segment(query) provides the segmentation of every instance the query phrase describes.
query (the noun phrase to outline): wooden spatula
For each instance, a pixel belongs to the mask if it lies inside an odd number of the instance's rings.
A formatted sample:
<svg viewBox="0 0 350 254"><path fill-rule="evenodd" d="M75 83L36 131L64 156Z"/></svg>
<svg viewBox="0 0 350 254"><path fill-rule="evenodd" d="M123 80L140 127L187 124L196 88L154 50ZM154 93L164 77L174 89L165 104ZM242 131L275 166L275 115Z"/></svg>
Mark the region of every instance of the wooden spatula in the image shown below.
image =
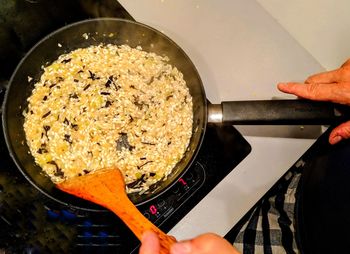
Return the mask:
<svg viewBox="0 0 350 254"><path fill-rule="evenodd" d="M137 238L141 240L142 235L146 230L151 230L157 234L160 240L161 248L161 254L169 253L171 245L176 242L175 238L167 235L145 218L128 198L125 191L125 183L122 175L119 169L113 168L109 168L101 170L82 176L72 178L58 184L57 187L63 191L84 199L91 201L108 209L115 213L130 229L136 236Z"/></svg>

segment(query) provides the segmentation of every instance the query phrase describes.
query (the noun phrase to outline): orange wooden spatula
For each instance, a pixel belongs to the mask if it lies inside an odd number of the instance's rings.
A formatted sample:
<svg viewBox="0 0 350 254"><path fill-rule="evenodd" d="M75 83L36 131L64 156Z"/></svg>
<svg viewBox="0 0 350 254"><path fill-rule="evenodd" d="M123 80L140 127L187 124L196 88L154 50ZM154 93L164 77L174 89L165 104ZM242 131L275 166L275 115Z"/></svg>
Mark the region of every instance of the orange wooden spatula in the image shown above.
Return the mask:
<svg viewBox="0 0 350 254"><path fill-rule="evenodd" d="M161 248L161 254L169 253L171 245L176 242L175 238L167 235L145 218L128 198L125 191L125 183L122 175L118 168L109 168L107 169L103 169L90 174L69 179L61 183L57 184L57 187L63 191L84 199L91 201L108 209L115 213L130 229L136 236L137 238L141 240L142 235L146 230L151 230L157 234L160 240Z"/></svg>

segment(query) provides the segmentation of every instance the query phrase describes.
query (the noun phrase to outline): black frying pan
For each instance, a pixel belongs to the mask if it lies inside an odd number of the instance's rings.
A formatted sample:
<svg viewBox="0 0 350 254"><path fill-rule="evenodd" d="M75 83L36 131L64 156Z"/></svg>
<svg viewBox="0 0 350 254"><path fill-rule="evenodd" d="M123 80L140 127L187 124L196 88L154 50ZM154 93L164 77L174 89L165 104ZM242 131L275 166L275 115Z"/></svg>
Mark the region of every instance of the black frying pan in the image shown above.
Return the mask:
<svg viewBox="0 0 350 254"><path fill-rule="evenodd" d="M297 232L296 236L300 245L301 253L315 253L319 254L330 253L349 253L350 225L350 190L349 186L350 172L349 168L350 160L350 140L344 140L335 145L329 145L328 138L331 130L326 131L301 158L305 163L296 196L296 228Z"/></svg>
<svg viewBox="0 0 350 254"><path fill-rule="evenodd" d="M75 49L103 43L122 44L127 44L132 47L141 46L144 50L168 56L171 64L177 67L183 74L193 99L193 132L189 147L182 159L176 166L173 171L165 181L160 181L153 185L150 192L146 194L133 193L128 196L137 205L153 199L175 183L178 178L185 173L194 159L201 145L204 135L207 123L250 124L329 124L342 117L343 108L338 105L327 103L291 100L281 101L266 101L224 102L218 105L208 105L202 83L196 68L183 50L170 39L155 29L139 23L125 20L110 18L101 18L79 22L62 28L45 37L31 49L19 64L11 77L5 97L2 118L5 139L11 156L19 169L28 180L38 189L46 195L61 203L89 210L101 210L97 206L66 194L57 189L47 176L41 173L41 168L34 161L25 142L25 134L23 128L24 117L22 113L27 107L27 99L30 95L34 85L39 79L43 72L41 66L50 64L62 54ZM88 40L83 37L84 33L89 35ZM28 82L28 76L33 77L32 81ZM109 36L112 32L116 36Z"/></svg>

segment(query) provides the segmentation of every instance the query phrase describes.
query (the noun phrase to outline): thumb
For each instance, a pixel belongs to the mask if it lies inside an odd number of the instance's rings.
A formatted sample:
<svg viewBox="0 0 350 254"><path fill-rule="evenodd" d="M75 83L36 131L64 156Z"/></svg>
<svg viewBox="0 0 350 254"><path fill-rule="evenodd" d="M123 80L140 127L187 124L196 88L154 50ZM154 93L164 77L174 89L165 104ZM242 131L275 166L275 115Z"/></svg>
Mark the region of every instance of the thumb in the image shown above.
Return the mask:
<svg viewBox="0 0 350 254"><path fill-rule="evenodd" d="M152 231L146 231L142 236L142 241L141 239L142 244L140 248L139 254L159 254L160 252L160 244L158 236Z"/></svg>
<svg viewBox="0 0 350 254"><path fill-rule="evenodd" d="M330 133L329 140L330 144L335 144L341 141L341 140L350 138L350 121L343 123L332 130L331 135Z"/></svg>

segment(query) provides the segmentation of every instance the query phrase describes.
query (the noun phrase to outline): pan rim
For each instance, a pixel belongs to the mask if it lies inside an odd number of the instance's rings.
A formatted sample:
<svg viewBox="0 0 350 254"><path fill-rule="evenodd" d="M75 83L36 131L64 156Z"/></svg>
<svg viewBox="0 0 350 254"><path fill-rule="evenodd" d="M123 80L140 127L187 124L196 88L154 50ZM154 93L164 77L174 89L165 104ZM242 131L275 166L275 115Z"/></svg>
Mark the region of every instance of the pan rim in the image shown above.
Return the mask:
<svg viewBox="0 0 350 254"><path fill-rule="evenodd" d="M199 140L188 162L179 175L175 177L173 181L163 189L156 194L142 201L136 203L132 202L137 206L140 206L153 200L161 195L177 183L178 179L182 177L192 165L202 145L206 131L207 125L207 103L205 91L203 84L197 69L185 51L174 41L166 35L158 30L152 27L142 23L125 19L108 17L98 18L87 19L72 23L59 28L40 39L23 57L19 62L12 74L5 91L4 100L2 106L2 125L5 142L10 156L17 168L29 183L47 197L63 205L76 209L97 212L107 211L105 208L98 209L82 207L73 205L55 197L42 188L37 185L25 171L22 166L19 159L14 151L13 145L9 136L9 130L7 122L8 112L7 114L9 96L11 85L18 71L21 67L23 63L39 45L54 35L72 27L91 22L108 21L115 21L135 24L146 28L159 34L169 41L181 51L188 62L189 61L192 65L194 70L200 82L200 89L204 99L203 112L203 123L200 132ZM192 134L193 137L194 130Z"/></svg>

